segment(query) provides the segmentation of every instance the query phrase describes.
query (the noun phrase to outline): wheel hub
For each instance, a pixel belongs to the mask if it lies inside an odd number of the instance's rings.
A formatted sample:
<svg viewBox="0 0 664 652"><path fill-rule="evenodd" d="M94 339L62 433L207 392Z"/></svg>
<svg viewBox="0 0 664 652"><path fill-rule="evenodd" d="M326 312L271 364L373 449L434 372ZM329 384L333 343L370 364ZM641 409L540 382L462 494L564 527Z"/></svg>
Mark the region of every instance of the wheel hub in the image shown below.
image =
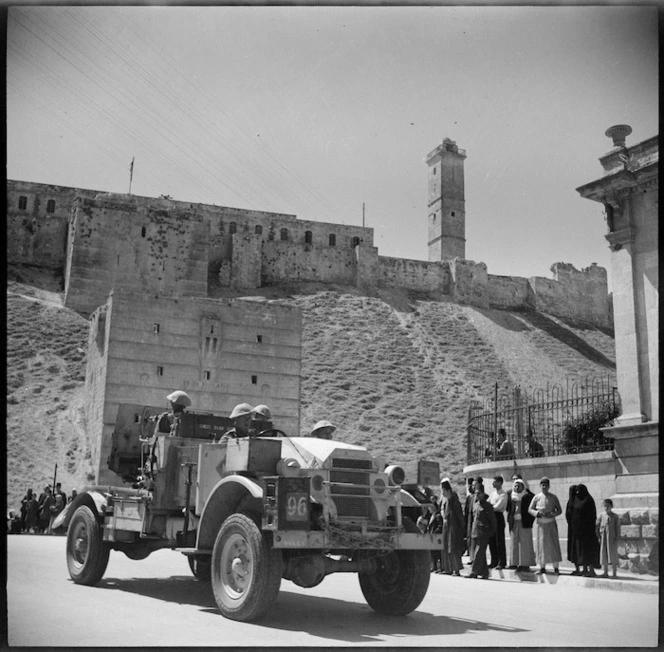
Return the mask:
<svg viewBox="0 0 664 652"><path fill-rule="evenodd" d="M249 587L252 578L253 568L253 561L250 547L244 537L236 533L228 539L222 553L221 566L222 572L225 577L225 588L228 595L235 599L239 599Z"/></svg>

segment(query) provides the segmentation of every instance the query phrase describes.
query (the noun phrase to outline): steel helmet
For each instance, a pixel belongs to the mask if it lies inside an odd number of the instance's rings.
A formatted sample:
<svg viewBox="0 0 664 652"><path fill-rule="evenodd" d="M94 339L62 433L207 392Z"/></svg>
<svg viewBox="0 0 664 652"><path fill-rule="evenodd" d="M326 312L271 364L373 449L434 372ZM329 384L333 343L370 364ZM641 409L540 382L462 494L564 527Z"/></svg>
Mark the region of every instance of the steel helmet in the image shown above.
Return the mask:
<svg viewBox="0 0 664 652"><path fill-rule="evenodd" d="M252 413L253 409L251 405L247 403L242 403L235 406L230 414L230 418L232 419Z"/></svg>
<svg viewBox="0 0 664 652"><path fill-rule="evenodd" d="M326 420L322 420L318 422L317 422L311 432L312 436L314 434L313 433L320 429L325 428L332 428L331 432L334 432L336 430L336 426L335 426L330 422Z"/></svg>
<svg viewBox="0 0 664 652"><path fill-rule="evenodd" d="M167 396L166 399L176 405L180 405L186 407L191 406L192 402L189 396L185 392L180 390L176 390Z"/></svg>
<svg viewBox="0 0 664 652"><path fill-rule="evenodd" d="M257 405L253 410L254 414L258 416L262 417L262 420L271 420L271 412L267 405Z"/></svg>

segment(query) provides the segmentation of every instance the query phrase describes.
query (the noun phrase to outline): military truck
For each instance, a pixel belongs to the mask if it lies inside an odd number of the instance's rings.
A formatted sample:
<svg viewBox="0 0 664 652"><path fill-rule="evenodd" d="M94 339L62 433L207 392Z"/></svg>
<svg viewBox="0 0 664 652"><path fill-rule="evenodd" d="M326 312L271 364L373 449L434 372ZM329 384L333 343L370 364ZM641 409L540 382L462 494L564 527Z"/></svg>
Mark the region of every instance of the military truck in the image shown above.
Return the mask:
<svg viewBox="0 0 664 652"><path fill-rule="evenodd" d="M363 595L373 610L390 615L405 615L416 609L427 592L430 576L430 550L442 548L441 535L421 534L405 512L421 503L402 487L405 471L398 465L387 466L362 446L309 437L291 437L274 428L252 438L219 438L229 424L224 418L187 412L176 434L146 434L156 409L124 404L120 409L110 462L128 478L135 461L132 430L139 432L143 476L126 486L86 486L54 523L56 530L67 530L66 557L69 574L76 584L97 585L105 573L111 550L122 552L132 559L143 559L157 549L170 548L187 556L192 573L200 580L210 581L216 602L223 616L240 621L254 621L264 616L277 597L283 578L303 587L315 587L331 572L356 572Z"/></svg>

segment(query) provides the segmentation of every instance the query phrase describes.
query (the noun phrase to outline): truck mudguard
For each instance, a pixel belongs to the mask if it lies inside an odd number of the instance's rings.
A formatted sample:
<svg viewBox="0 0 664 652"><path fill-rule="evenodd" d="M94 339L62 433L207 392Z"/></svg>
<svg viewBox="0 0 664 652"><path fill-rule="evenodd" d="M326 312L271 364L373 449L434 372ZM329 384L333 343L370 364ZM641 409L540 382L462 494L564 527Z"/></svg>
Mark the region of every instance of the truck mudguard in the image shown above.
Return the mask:
<svg viewBox="0 0 664 652"><path fill-rule="evenodd" d="M261 513L263 504L263 491L261 486L251 479L240 475L230 475L223 478L216 484L208 497L200 517L197 540L197 549L202 550L211 550L214 544L218 532L224 520L233 513L241 511Z"/></svg>

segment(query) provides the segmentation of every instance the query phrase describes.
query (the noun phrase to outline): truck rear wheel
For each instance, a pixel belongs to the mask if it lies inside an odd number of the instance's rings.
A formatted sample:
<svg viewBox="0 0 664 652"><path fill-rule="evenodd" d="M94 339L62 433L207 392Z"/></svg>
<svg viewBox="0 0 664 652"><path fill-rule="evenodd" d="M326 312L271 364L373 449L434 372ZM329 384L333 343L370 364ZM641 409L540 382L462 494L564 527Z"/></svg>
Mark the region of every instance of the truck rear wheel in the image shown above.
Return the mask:
<svg viewBox="0 0 664 652"><path fill-rule="evenodd" d="M283 569L283 563L281 551L271 548L255 522L245 514L233 514L224 521L216 538L211 559L211 577L214 596L221 613L227 618L239 621L254 621L260 619L275 601L279 591Z"/></svg>
<svg viewBox="0 0 664 652"><path fill-rule="evenodd" d="M377 559L377 569L375 573L359 573L359 581L362 592L367 602L371 608L380 613L397 616L405 615L415 610L420 604L424 598L428 589L430 577L430 554L428 550L397 550Z"/></svg>
<svg viewBox="0 0 664 652"><path fill-rule="evenodd" d="M75 583L86 585L97 585L102 578L108 564L110 548L102 539L102 529L91 509L86 506L81 506L75 511L68 528L66 549L68 572Z"/></svg>

